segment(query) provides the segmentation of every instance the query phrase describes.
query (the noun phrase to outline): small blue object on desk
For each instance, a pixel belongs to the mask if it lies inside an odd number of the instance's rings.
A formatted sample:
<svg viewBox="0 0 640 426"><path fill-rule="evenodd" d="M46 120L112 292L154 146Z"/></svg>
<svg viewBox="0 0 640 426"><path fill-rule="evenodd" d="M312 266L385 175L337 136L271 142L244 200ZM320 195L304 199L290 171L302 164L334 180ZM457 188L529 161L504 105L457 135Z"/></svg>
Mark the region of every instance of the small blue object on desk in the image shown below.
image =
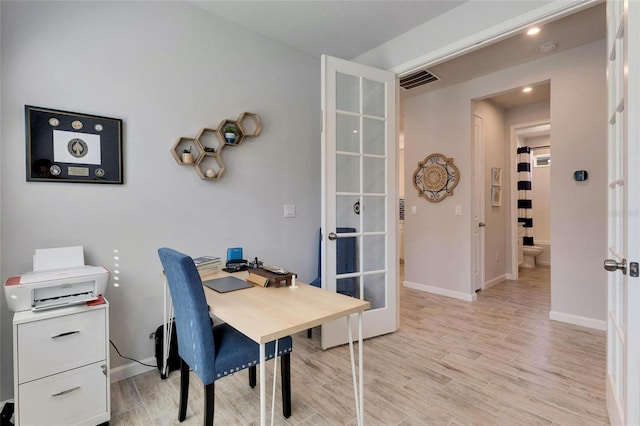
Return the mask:
<svg viewBox="0 0 640 426"><path fill-rule="evenodd" d="M234 247L236 248L228 248L227 251L227 261L234 260L243 259L243 248L239 247Z"/></svg>

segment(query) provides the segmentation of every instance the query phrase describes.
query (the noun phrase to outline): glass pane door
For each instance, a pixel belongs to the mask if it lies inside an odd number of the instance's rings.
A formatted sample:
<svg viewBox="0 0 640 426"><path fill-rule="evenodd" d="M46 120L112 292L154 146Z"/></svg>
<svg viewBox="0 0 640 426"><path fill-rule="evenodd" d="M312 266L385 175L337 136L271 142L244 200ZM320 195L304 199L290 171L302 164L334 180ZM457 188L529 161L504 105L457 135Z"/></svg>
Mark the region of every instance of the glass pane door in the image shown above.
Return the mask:
<svg viewBox="0 0 640 426"><path fill-rule="evenodd" d="M393 74L334 58L323 57L323 111L325 115L323 169L324 174L323 209L324 249L326 254L327 290L370 301L372 307L365 316L365 337L396 330L396 287L395 227L397 222L395 212L396 177L395 166L395 78ZM323 328L323 347L346 343L346 329L330 325Z"/></svg>

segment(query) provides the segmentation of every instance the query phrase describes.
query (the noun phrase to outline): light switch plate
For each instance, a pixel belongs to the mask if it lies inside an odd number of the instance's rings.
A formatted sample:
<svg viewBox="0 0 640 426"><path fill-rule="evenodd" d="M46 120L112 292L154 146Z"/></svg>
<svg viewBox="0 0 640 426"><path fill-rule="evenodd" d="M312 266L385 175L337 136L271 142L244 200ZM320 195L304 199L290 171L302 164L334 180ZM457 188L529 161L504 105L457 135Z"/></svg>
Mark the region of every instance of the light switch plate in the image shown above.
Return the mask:
<svg viewBox="0 0 640 426"><path fill-rule="evenodd" d="M411 206L411 214L413 215L417 215L417 206L413 205L415 206Z"/></svg>
<svg viewBox="0 0 640 426"><path fill-rule="evenodd" d="M296 217L296 208L295 204L288 204L284 205L284 217L287 218L292 218Z"/></svg>

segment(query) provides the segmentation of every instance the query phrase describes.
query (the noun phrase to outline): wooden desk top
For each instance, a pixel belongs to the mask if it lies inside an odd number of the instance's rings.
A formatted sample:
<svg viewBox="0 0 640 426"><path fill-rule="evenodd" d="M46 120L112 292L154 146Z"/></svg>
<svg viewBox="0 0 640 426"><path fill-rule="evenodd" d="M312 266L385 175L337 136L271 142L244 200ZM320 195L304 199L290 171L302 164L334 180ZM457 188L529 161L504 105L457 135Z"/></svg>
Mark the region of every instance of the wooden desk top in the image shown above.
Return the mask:
<svg viewBox="0 0 640 426"><path fill-rule="evenodd" d="M297 281L297 288L283 287L255 287L224 293L219 293L204 286L206 299L212 314L229 324L258 343L264 343L308 329L330 321L371 308L369 302L343 295L329 292ZM222 277L226 275L233 275L241 279L246 279L249 272L243 272L231 274L221 271L216 273L202 276L203 281Z"/></svg>

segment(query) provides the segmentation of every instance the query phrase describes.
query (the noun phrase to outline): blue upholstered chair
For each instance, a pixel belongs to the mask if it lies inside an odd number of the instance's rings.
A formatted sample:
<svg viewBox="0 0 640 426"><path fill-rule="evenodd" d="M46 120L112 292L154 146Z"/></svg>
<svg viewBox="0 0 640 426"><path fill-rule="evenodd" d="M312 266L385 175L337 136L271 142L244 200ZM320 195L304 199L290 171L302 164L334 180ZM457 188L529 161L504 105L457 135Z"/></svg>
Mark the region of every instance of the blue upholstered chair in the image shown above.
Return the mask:
<svg viewBox="0 0 640 426"><path fill-rule="evenodd" d="M356 237L347 237L336 239L336 255L337 273L342 274L351 273L356 271ZM356 282L355 278L351 277L337 280L337 292L343 294L353 297L357 296ZM318 268L317 277L310 284L318 287L322 287L321 260L321 247L322 229L319 233L318 256ZM340 227L336 229L336 233L356 233L356 228Z"/></svg>
<svg viewBox="0 0 640 426"><path fill-rule="evenodd" d="M186 416L189 382L189 369L191 368L205 386L204 425L213 425L214 409L214 384L216 380L244 369L249 368L249 383L253 388L256 383L256 366L259 362L259 345L229 325L223 324L212 327L201 279L191 257L169 248L160 248L158 252L166 277L174 307L179 356L181 360L180 402L178 420L183 421ZM292 348L292 340L289 336L278 340L278 354L281 360L281 372L283 412L284 417L288 418L291 413L290 356ZM274 341L266 345L266 356L271 359L274 355Z"/></svg>
<svg viewBox="0 0 640 426"><path fill-rule="evenodd" d="M338 238L336 242L336 255L337 273L342 274L351 273L356 271L356 237L347 237L345 238ZM336 284L336 292L353 297L357 297L356 279L352 277L339 279ZM311 285L322 288L321 257L322 231L320 228L318 247L318 268L317 277L311 283ZM352 233L356 232L356 228L344 227L338 227L336 230L337 233ZM310 328L306 333L309 338L313 335Z"/></svg>

